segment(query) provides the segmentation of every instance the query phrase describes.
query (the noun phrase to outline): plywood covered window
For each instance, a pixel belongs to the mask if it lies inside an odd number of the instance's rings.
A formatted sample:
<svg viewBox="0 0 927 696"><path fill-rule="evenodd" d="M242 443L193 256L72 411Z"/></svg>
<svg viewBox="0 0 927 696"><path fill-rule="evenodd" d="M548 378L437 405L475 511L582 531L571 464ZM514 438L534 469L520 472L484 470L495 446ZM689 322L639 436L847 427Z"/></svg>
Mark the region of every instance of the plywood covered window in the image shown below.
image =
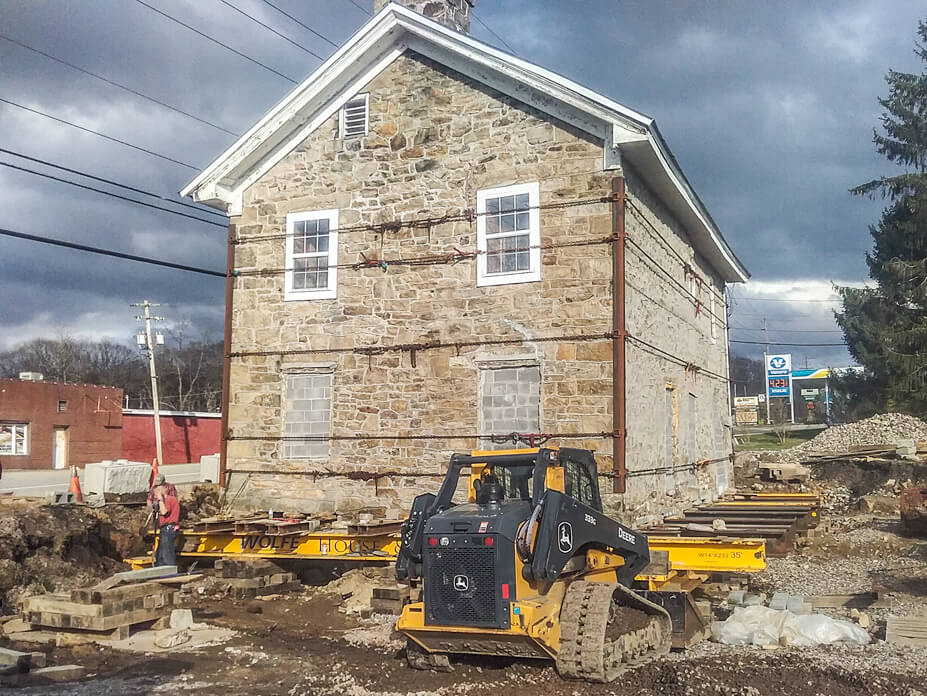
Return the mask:
<svg viewBox="0 0 927 696"><path fill-rule="evenodd" d="M292 213L287 216L285 300L330 299L336 297L337 282L338 210L325 210L320 211Z"/></svg>

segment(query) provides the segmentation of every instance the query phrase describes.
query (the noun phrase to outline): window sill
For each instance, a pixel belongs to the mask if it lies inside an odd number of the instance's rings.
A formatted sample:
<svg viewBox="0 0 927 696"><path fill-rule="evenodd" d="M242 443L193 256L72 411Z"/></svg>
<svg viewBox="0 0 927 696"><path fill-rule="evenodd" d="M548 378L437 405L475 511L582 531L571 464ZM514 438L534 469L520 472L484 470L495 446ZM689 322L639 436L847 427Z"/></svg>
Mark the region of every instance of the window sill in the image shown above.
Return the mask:
<svg viewBox="0 0 927 696"><path fill-rule="evenodd" d="M328 299L336 299L337 295L337 290L333 288L331 289L312 291L289 291L285 292L284 299L285 302L294 301L317 300Z"/></svg>
<svg viewBox="0 0 927 696"><path fill-rule="evenodd" d="M540 271L532 271L530 272L525 272L506 274L501 274L485 275L477 278L477 287L516 284L534 282L538 282L541 280Z"/></svg>

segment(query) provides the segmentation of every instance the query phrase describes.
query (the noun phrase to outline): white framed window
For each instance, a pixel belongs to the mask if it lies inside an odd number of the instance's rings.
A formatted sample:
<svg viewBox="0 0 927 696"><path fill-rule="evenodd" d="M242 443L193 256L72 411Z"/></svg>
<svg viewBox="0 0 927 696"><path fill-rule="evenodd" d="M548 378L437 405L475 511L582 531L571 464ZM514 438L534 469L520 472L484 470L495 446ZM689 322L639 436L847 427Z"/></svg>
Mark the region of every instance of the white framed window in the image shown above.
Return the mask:
<svg viewBox="0 0 927 696"><path fill-rule="evenodd" d="M539 281L541 272L539 206L539 184L535 182L477 191L477 245L480 252L477 258L477 286L485 286Z"/></svg>
<svg viewBox="0 0 927 696"><path fill-rule="evenodd" d="M0 423L0 455L28 455L28 424L24 423Z"/></svg>
<svg viewBox="0 0 927 696"><path fill-rule="evenodd" d="M336 298L337 283L338 209L293 213L287 215L286 232L286 247L285 300L327 299Z"/></svg>
<svg viewBox="0 0 927 696"><path fill-rule="evenodd" d="M342 138L360 137L367 135L369 126L369 94L356 95L341 108L339 132Z"/></svg>

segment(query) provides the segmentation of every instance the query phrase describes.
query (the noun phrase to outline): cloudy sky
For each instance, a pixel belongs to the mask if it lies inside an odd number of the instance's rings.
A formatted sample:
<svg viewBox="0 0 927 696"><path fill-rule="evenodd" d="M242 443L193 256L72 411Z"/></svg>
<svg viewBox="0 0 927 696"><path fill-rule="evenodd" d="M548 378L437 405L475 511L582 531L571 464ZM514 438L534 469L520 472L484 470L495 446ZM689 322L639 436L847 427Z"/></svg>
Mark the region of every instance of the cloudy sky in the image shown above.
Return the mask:
<svg viewBox="0 0 927 696"><path fill-rule="evenodd" d="M681 164L729 242L754 276L750 284L736 287L732 339L762 342L765 317L771 341L824 344L842 341L832 319L831 282L860 284L866 281L865 251L871 246L867 226L876 220L883 203L852 197L847 189L889 170L871 144L887 69L921 71L913 51L916 23L924 14L924 3L904 0L821 2L670 2L599 0L477 0L477 15L519 56L563 74L655 118ZM332 51L368 19L373 0L273 0L275 4L333 43L326 42L261 0L144 0L147 4L244 53L284 76L250 62L134 0L0 0L0 99L49 114L162 155L147 154L0 101L0 147L171 197L294 85L315 69ZM0 350L32 338L60 333L125 340L135 332L133 302L146 298L164 304L160 313L173 320L185 319L221 338L223 280L0 237ZM0 228L94 245L222 271L225 260L223 228L152 210L0 165ZM781 346L794 354L796 365L848 364L842 347ZM200 122L65 66L48 56L76 65L209 122ZM2 153L0 161L61 177L61 172ZM293 40L291 44L229 7L238 7ZM499 47L499 40L475 21L472 34ZM762 353L762 346L734 344L738 352Z"/></svg>

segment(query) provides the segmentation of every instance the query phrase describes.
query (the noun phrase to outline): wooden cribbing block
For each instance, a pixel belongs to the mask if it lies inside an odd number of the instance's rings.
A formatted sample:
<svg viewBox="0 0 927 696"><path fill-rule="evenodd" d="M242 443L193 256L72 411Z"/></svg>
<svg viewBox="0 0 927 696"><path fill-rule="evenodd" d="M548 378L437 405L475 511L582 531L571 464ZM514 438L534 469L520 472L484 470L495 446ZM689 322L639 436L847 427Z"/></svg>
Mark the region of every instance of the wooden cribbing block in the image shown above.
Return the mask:
<svg viewBox="0 0 927 696"><path fill-rule="evenodd" d="M0 648L0 666L5 666L9 669L3 671L17 672L20 673L27 672L33 667L33 654L29 653L21 652L4 648ZM44 657L44 654L40 653Z"/></svg>
<svg viewBox="0 0 927 696"><path fill-rule="evenodd" d="M927 617L922 616L902 617L889 616L887 620L886 627L886 642L898 645L905 645L917 647L927 647Z"/></svg>
<svg viewBox="0 0 927 696"><path fill-rule="evenodd" d="M891 606L891 600L873 592L850 594L835 594L812 596L806 599L811 602L814 609L823 608L855 608L859 609L870 608L885 608Z"/></svg>
<svg viewBox="0 0 927 696"><path fill-rule="evenodd" d="M168 591L161 582L154 581L116 587L111 589L101 590L94 588L72 590L70 594L70 601L85 604L99 604L143 597Z"/></svg>

